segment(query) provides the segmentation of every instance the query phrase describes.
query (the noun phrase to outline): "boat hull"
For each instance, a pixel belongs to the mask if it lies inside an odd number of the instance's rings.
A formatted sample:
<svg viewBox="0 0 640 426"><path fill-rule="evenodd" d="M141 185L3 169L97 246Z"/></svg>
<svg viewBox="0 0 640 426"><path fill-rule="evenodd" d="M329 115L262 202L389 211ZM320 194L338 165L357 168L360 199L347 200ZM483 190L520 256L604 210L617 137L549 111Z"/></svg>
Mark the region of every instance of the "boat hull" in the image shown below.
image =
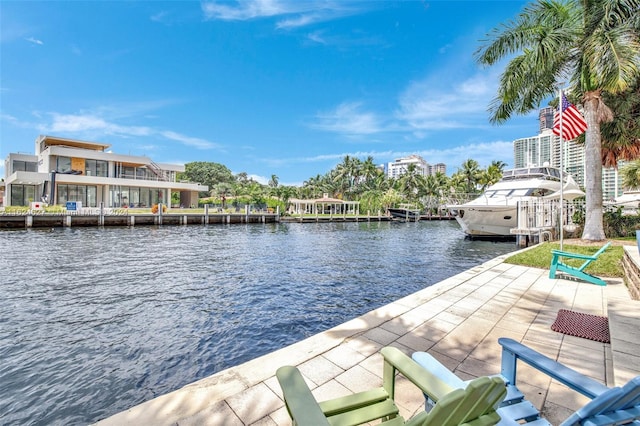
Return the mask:
<svg viewBox="0 0 640 426"><path fill-rule="evenodd" d="M471 237L508 237L515 238L515 234L511 231L518 228L518 215L517 206L519 201L564 199L571 200L585 195L569 174L563 175L559 169L551 167L545 165L541 167L535 166L514 169L505 171L502 178L496 183L485 189L481 195L475 199L463 204L448 206L465 233Z"/></svg>
<svg viewBox="0 0 640 426"><path fill-rule="evenodd" d="M484 237L488 238L493 237L513 237L510 230L517 227L517 210L515 206L466 206L457 206L450 208L454 213L456 220L467 235L471 237Z"/></svg>
<svg viewBox="0 0 640 426"><path fill-rule="evenodd" d="M395 219L412 221L416 221L420 219L420 212L416 210L405 209L401 208L389 208L388 210L390 215Z"/></svg>

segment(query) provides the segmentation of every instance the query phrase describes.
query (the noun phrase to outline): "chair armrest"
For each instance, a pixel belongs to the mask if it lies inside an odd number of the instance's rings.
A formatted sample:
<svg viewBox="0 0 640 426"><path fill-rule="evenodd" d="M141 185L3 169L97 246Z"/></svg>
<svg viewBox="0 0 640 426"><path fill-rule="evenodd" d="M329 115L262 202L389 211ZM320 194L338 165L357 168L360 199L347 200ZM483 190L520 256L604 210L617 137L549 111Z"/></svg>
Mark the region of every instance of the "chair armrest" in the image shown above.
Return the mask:
<svg viewBox="0 0 640 426"><path fill-rule="evenodd" d="M394 347L385 347L380 351L385 360L385 362L389 364L402 374L432 400L437 401L447 394L456 389L456 387L451 386L439 378L434 374L422 367L417 363L398 349Z"/></svg>
<svg viewBox="0 0 640 426"><path fill-rule="evenodd" d="M555 256L558 256L571 258L589 260L596 260L598 256L594 255L588 255L576 253L567 252L556 250L552 250L552 254Z"/></svg>
<svg viewBox="0 0 640 426"><path fill-rule="evenodd" d="M412 354L412 359L422 367L430 372L453 388L465 388L469 384L461 379L429 353L425 352L416 352Z"/></svg>
<svg viewBox="0 0 640 426"><path fill-rule="evenodd" d="M516 385L516 361L521 360L552 378L566 385L572 389L592 399L609 389L607 386L555 361L540 353L510 338L499 338L498 341L503 348L502 355L502 374L509 384Z"/></svg>
<svg viewBox="0 0 640 426"><path fill-rule="evenodd" d="M329 423L307 385L298 369L291 366L285 366L279 368L276 373L277 378L283 391L285 403L288 411L295 424L329 425Z"/></svg>
<svg viewBox="0 0 640 426"><path fill-rule="evenodd" d="M555 256L560 256L580 259L591 260L596 260L611 244L611 242L608 242L595 253L593 255L589 255L567 252L559 250L552 250L552 254Z"/></svg>

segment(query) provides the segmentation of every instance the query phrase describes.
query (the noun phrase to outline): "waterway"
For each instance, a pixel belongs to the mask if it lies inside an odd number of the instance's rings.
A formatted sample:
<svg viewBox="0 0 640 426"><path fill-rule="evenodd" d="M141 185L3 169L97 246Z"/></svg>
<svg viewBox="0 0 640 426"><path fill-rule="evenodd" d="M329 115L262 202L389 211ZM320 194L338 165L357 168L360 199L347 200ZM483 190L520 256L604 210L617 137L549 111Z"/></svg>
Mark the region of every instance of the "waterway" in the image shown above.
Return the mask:
<svg viewBox="0 0 640 426"><path fill-rule="evenodd" d="M293 223L236 225L110 228L65 228L0 231L0 425L79 425L88 424L232 366L237 365L330 328L516 248L513 242L467 241L455 222L424 221L415 223L378 222L305 224Z"/></svg>

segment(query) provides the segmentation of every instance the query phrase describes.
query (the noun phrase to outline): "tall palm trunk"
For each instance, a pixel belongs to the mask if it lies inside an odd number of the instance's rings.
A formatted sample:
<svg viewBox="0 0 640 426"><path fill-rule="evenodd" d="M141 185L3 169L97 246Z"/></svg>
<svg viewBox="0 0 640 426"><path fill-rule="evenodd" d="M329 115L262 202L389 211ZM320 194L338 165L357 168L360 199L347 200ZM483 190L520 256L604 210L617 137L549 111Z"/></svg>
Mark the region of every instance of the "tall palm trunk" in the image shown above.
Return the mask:
<svg viewBox="0 0 640 426"><path fill-rule="evenodd" d="M601 136L600 123L609 120L611 112L602 101L600 97L600 91L585 92L584 99L584 113L588 128L585 134L585 165L590 166L585 172L586 208L584 229L581 238L592 241L598 241L606 239L603 227L603 205L602 182Z"/></svg>

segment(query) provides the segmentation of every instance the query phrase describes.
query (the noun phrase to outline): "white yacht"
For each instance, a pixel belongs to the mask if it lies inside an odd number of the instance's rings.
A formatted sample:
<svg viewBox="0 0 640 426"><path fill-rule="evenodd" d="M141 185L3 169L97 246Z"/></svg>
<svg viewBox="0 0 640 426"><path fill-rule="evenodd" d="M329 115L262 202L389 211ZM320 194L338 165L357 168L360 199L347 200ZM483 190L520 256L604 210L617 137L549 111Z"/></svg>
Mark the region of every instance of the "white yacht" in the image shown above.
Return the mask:
<svg viewBox="0 0 640 426"><path fill-rule="evenodd" d="M615 198L615 200L605 203L605 205L610 206L616 208L620 207L623 209L623 213L628 214L636 214L640 208L640 190L632 190L624 191L622 195Z"/></svg>
<svg viewBox="0 0 640 426"><path fill-rule="evenodd" d="M553 198L559 198L561 189L560 170L556 168L544 166L545 167L532 167L506 170L500 181L486 189L482 195L467 203L447 206L466 234L471 238L490 237L503 237L512 236L510 230L517 227L517 202L521 200L535 199L536 197ZM563 191L563 198L568 200L584 196L584 193L570 175L565 173L563 177L565 181Z"/></svg>

